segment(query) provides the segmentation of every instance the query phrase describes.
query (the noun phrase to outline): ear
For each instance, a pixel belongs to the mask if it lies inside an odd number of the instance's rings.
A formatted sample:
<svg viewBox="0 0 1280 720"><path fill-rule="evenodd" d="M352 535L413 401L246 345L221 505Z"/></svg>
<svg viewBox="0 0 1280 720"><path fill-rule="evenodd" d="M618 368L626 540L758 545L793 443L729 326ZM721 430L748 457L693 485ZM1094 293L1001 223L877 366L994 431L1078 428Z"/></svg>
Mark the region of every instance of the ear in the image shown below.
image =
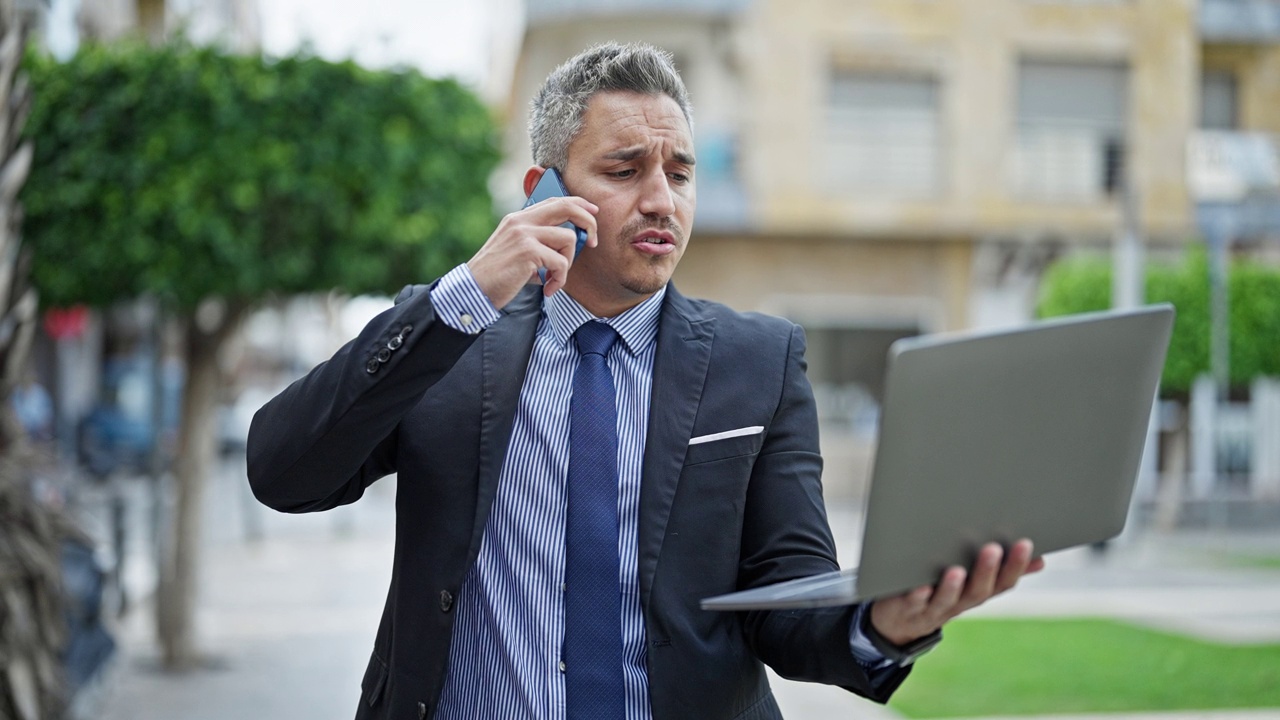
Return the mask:
<svg viewBox="0 0 1280 720"><path fill-rule="evenodd" d="M532 165L526 172L524 176L523 183L524 193L526 197L530 196L539 181L547 169L537 165Z"/></svg>

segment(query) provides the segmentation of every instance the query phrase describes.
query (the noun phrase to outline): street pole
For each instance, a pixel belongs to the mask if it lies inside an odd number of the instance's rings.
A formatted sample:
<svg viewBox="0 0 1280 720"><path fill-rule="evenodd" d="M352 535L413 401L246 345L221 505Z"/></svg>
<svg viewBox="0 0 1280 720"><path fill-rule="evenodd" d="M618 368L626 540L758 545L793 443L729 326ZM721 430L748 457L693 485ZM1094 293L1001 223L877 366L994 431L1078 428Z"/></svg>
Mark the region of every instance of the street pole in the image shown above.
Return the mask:
<svg viewBox="0 0 1280 720"><path fill-rule="evenodd" d="M1229 322L1229 295L1227 285L1227 252L1232 232L1229 221L1225 212L1222 218L1212 225L1209 235L1210 254L1209 260L1210 304L1211 321L1210 326L1210 366L1217 392L1217 400L1219 404L1227 402L1229 394L1230 333Z"/></svg>
<svg viewBox="0 0 1280 720"><path fill-rule="evenodd" d="M1141 240L1139 194L1125 175L1126 179L1121 182L1120 203L1121 219L1113 247L1112 307L1116 309L1131 309L1143 304L1145 280L1144 276L1145 256L1144 246Z"/></svg>
<svg viewBox="0 0 1280 720"><path fill-rule="evenodd" d="M1213 223L1209 237L1210 248L1209 265L1210 297L1210 367L1216 391L1213 406L1213 426L1210 452L1212 479L1214 487L1219 483L1218 442L1217 430L1219 417L1229 400L1230 364L1229 292L1227 282L1227 252L1233 231L1229 213L1224 213L1217 222ZM1226 508L1211 504L1211 527L1221 527L1219 521L1225 521L1221 514Z"/></svg>

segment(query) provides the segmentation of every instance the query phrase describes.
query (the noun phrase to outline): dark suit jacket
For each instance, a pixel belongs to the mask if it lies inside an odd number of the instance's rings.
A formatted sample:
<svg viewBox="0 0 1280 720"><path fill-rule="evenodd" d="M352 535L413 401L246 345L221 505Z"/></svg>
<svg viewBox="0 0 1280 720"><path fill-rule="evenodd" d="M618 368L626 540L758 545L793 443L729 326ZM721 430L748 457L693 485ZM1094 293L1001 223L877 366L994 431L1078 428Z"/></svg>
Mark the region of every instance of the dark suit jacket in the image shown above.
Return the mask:
<svg viewBox="0 0 1280 720"><path fill-rule="evenodd" d="M648 647L648 681L654 719L780 718L761 660L786 677L834 684L883 702L907 674L899 670L876 694L852 656L847 638L853 609L728 613L700 611L700 598L837 568L821 493L817 419L812 392L804 373L803 334L799 327L778 318L737 313L721 305L685 298L670 285L661 313L639 503L638 576ZM331 359L289 387L256 414L249 437L249 478L257 498L286 513L318 511L355 501L379 477L398 472L396 546L390 591L367 671L357 718L421 719L434 713L443 684L453 625L453 600L475 559L500 474L540 313L540 289L527 287L479 337L460 334L436 319L427 286L412 286ZM754 425L766 428L761 434L691 445L689 438Z"/></svg>

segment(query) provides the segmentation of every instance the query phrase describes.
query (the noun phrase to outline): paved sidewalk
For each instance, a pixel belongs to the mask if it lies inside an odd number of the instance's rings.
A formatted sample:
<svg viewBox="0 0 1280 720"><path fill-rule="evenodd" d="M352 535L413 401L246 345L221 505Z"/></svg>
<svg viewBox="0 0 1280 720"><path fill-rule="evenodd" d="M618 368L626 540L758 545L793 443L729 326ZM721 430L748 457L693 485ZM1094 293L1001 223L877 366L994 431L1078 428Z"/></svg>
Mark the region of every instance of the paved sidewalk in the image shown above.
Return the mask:
<svg viewBox="0 0 1280 720"><path fill-rule="evenodd" d="M324 514L295 516L277 514L246 502L247 489L220 477L205 500L208 513L197 622L199 642L208 656L208 668L181 675L159 672L151 603L138 607L116 632L123 652L111 672L101 717L105 720L350 720L359 697L359 686L378 623L391 571L393 483L376 484L361 503ZM245 540L255 525L246 521L247 511L258 512L263 540Z"/></svg>
<svg viewBox="0 0 1280 720"><path fill-rule="evenodd" d="M202 645L210 655L209 668L177 677L157 671L150 607L138 607L116 631L123 652L111 672L99 718L113 720L350 720L359 698L359 683L381 611L391 567L394 482L374 484L358 504L321 515L283 516L248 503L241 469L230 467L216 479L205 502L208 511L198 626ZM1101 559L1084 550L1052 555L1048 571L1026 580L1016 592L976 611L987 616L1111 616L1231 642L1280 642L1280 571L1214 568L1212 561L1224 555L1262 552L1280 557L1279 533L1234 536L1205 534L1152 535L1115 546ZM788 718L803 720L831 718L897 718L896 713L833 688L776 680L775 690ZM1280 710L1045 717L1036 720L1280 720ZM860 518L854 508L833 507L830 514L844 563L855 563ZM262 540L245 540L258 527Z"/></svg>

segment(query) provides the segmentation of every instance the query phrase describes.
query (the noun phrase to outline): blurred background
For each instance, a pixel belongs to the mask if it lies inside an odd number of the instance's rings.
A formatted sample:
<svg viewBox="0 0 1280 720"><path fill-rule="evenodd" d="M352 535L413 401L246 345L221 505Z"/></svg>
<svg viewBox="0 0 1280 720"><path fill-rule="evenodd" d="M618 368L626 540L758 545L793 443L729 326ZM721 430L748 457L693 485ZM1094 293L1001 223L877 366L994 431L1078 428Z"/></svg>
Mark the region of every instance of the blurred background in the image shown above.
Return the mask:
<svg viewBox="0 0 1280 720"><path fill-rule="evenodd" d="M0 646L8 671L0 718L349 718L389 578L395 478L380 481L359 504L316 517L280 517L255 504L244 480L244 444L253 411L352 337L406 282L426 282L469 258L503 214L521 206L520 178L529 164L527 101L552 67L595 42L647 40L672 52L695 102L699 203L695 235L674 279L684 293L787 317L804 326L822 428L825 491L843 559L855 558L890 343L915 334L1007 326L1055 315L1170 300L1179 311L1126 533L1115 542L1057 556L1046 573L956 632L954 656L928 657L891 708L870 707L831 689L777 683L789 717L936 717L1121 712L1280 718L1280 644L1280 0L370 0L4 0L0 66L0 301L0 341L9 413L0 508L10 540L0 558L5 597ZM1162 658L1150 677L1117 691L1090 673L1130 673L1132 664ZM980 647L1003 647L976 681L954 673ZM1062 633L1095 641L1045 661L1043 648ZM1124 634L1135 627L1174 644L1156 651ZM1226 668L1200 693L1204 665ZM971 704L958 687L994 686Z"/></svg>

